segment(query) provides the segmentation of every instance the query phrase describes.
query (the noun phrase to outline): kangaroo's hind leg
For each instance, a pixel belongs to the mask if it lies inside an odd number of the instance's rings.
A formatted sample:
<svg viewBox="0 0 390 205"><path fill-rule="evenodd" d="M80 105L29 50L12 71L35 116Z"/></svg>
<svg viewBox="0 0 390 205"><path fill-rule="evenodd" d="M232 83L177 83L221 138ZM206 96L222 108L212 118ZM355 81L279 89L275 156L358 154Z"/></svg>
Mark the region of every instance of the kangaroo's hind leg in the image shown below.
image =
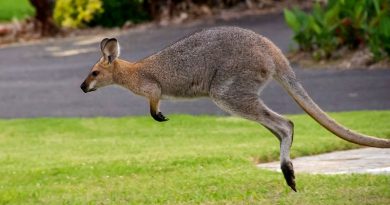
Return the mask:
<svg viewBox="0 0 390 205"><path fill-rule="evenodd" d="M211 89L210 96L217 105L224 110L232 114L240 116L247 119L255 121L263 125L275 135L280 140L280 154L281 168L287 184L296 192L295 183L295 177L292 163L290 159L290 148L292 144L294 131L293 130L293 123L271 110L260 100L259 95L255 92L249 92L248 87L244 86L241 84L236 86L232 85L227 88L225 86L221 87L215 87Z"/></svg>

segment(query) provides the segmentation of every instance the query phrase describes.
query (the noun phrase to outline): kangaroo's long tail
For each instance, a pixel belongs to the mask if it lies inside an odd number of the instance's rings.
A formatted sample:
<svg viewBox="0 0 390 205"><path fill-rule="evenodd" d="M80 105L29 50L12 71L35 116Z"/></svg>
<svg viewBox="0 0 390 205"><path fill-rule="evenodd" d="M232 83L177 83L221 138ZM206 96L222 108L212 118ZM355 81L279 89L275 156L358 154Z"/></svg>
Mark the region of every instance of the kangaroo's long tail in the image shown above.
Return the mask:
<svg viewBox="0 0 390 205"><path fill-rule="evenodd" d="M291 75L287 76L278 75L274 77L288 92L306 113L307 113L315 120L321 125L334 134L339 137L350 142L358 144L372 147L385 148L390 148L390 139L383 139L379 138L358 133L351 130L339 124L325 113L311 98L297 79L296 81L295 75Z"/></svg>

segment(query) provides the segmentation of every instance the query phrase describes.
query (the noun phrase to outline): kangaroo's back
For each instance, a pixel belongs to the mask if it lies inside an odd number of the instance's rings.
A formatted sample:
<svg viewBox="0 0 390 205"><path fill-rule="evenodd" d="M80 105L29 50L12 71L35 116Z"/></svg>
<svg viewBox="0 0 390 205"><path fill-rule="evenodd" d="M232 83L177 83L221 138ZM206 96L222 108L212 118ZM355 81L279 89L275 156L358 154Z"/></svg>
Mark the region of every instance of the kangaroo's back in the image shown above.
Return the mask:
<svg viewBox="0 0 390 205"><path fill-rule="evenodd" d="M200 31L180 40L159 52L143 60L146 68L159 81L163 81L162 86L163 95L181 97L186 97L207 96L209 92L211 83L218 76L236 76L244 73L249 74L261 75L261 68L268 68L271 74L273 71L274 65L269 48L268 42L265 38L254 32L245 29L234 27L219 27Z"/></svg>

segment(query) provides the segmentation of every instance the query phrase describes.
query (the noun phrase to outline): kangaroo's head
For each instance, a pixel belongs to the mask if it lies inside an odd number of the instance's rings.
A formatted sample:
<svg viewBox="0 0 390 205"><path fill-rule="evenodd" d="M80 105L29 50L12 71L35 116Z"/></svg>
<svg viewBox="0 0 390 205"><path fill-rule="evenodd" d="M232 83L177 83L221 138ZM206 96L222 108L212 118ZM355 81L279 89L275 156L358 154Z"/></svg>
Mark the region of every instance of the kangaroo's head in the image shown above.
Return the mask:
<svg viewBox="0 0 390 205"><path fill-rule="evenodd" d="M101 41L100 45L102 56L98 62L94 65L86 78L80 87L85 93L97 90L98 88L106 86L113 84L113 78L114 62L118 57L120 52L119 45L118 41L114 38L110 39L106 38Z"/></svg>

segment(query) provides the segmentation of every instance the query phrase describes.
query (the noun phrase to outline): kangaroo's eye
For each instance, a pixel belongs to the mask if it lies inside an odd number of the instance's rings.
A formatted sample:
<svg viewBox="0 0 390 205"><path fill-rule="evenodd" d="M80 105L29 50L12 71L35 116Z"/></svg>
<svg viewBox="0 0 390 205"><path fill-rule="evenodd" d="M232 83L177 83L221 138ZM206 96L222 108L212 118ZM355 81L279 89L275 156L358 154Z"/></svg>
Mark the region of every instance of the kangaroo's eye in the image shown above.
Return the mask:
<svg viewBox="0 0 390 205"><path fill-rule="evenodd" d="M91 75L94 77L96 77L99 73L99 71L93 71Z"/></svg>

